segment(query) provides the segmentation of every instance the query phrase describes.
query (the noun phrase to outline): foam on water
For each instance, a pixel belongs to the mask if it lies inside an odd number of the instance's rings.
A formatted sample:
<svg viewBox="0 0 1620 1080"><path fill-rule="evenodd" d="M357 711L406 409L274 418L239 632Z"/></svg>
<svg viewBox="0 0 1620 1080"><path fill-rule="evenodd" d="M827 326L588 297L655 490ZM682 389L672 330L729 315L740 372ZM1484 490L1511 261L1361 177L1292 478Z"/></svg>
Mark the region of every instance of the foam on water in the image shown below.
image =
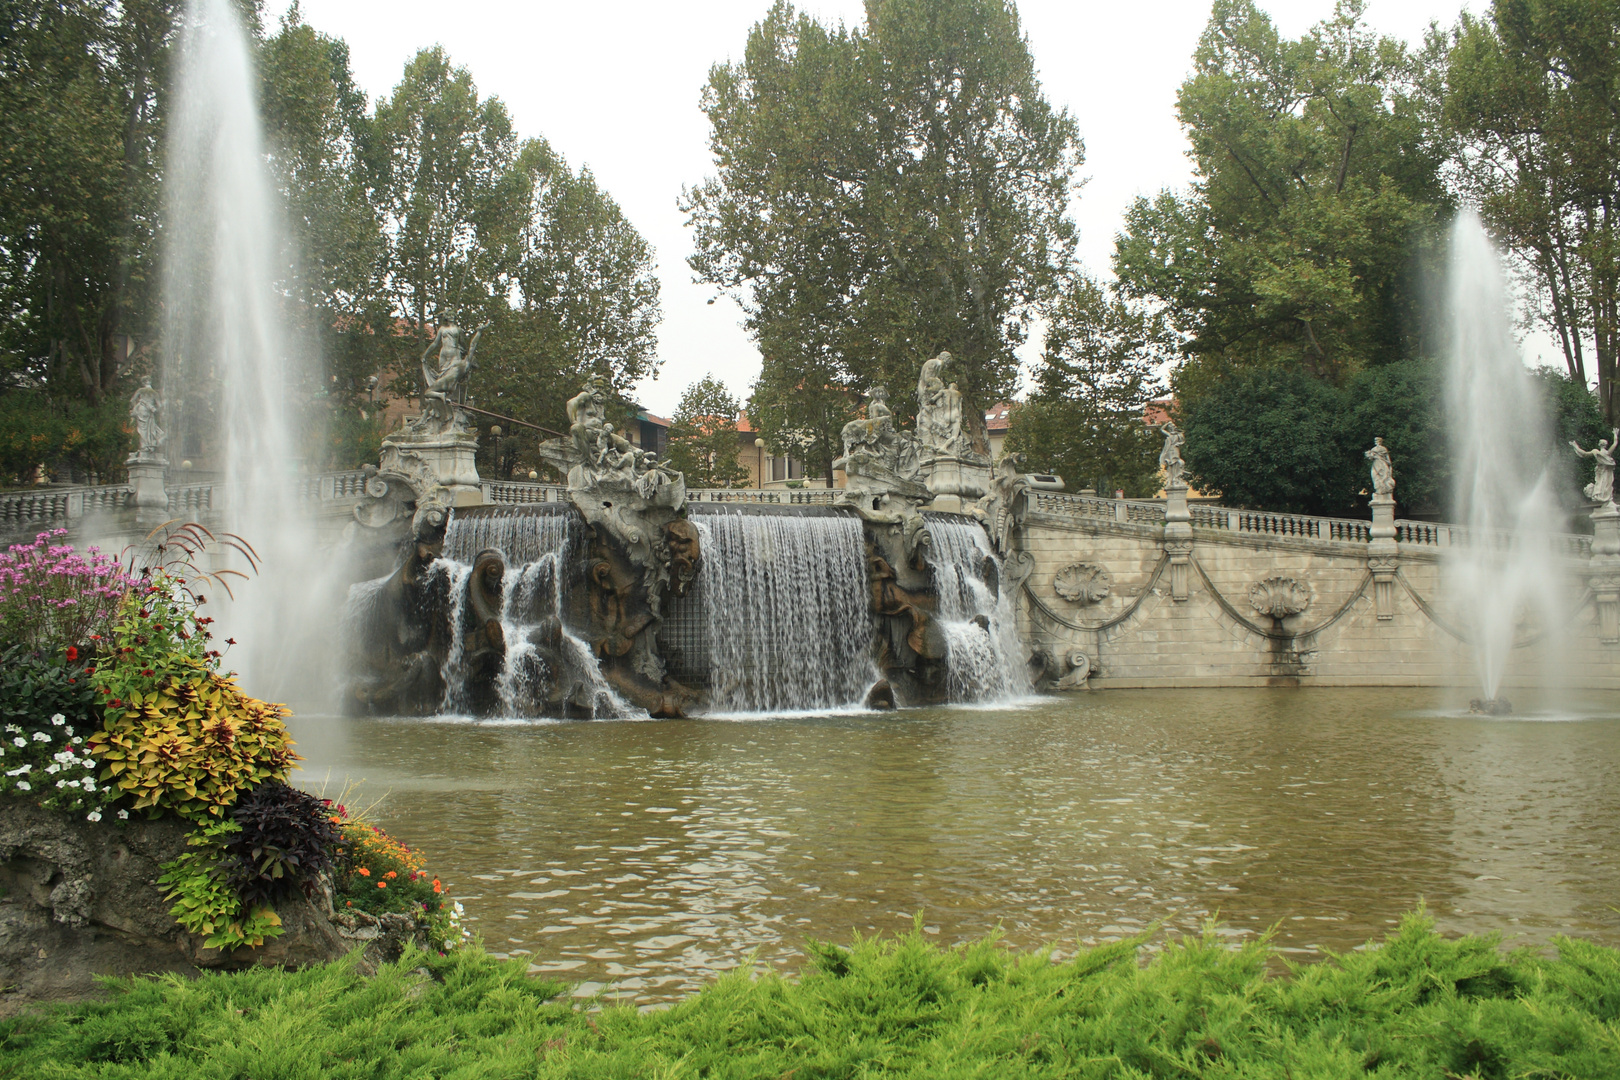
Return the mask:
<svg viewBox="0 0 1620 1080"><path fill-rule="evenodd" d="M1011 598L1002 596L999 587L1000 564L993 554L984 528L978 522L955 515L925 513L930 539L927 556L934 578L938 604L937 615L949 646L948 679L951 702L1004 702L1032 693L1017 632L1016 617Z"/></svg>

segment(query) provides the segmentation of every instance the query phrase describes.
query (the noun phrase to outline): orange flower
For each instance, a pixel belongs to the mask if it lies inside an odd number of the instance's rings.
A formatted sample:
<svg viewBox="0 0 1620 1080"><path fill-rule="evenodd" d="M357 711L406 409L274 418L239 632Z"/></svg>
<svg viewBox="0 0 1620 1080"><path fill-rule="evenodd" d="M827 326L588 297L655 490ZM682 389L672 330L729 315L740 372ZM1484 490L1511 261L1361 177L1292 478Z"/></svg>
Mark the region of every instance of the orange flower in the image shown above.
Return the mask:
<svg viewBox="0 0 1620 1080"><path fill-rule="evenodd" d="M384 881L379 881L376 886L380 889L386 889L388 884Z"/></svg>
<svg viewBox="0 0 1620 1080"><path fill-rule="evenodd" d="M370 877L370 869L363 867L357 869L357 871L361 876Z"/></svg>
<svg viewBox="0 0 1620 1080"><path fill-rule="evenodd" d="M433 881L433 889L436 894L443 892L443 887L439 879L435 878Z"/></svg>
<svg viewBox="0 0 1620 1080"><path fill-rule="evenodd" d="M389 879L396 879L398 875L396 871L388 871L384 876Z"/></svg>

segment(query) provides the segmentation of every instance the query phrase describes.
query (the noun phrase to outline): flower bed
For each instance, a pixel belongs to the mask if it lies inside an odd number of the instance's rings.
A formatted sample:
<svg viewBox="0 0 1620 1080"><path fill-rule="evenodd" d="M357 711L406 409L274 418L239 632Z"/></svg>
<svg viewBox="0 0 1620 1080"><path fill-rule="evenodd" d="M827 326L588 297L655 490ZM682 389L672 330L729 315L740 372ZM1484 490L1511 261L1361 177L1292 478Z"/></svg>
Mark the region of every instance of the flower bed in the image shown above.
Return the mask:
<svg viewBox="0 0 1620 1080"><path fill-rule="evenodd" d="M259 948L284 933L277 907L295 899L340 895L339 906L377 915L406 915L418 938L443 949L462 940L452 904L417 854L342 810L285 783L298 759L285 725L286 708L248 696L222 666L224 651L213 644L212 618L201 614L209 590L227 585L224 577L196 572L194 558L212 538L193 525L172 531L160 546L161 562L137 571L92 550L81 558L54 531L0 555L0 794L112 829L138 816L180 818L191 825L184 852L162 864L159 885L178 925L209 949Z"/></svg>

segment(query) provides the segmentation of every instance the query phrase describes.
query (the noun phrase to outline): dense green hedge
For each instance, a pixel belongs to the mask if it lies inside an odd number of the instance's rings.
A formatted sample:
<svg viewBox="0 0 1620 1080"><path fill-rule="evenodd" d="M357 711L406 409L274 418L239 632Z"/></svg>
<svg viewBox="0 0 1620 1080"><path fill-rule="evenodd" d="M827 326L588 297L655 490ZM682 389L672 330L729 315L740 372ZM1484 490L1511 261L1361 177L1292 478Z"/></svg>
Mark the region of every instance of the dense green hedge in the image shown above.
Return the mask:
<svg viewBox="0 0 1620 1080"><path fill-rule="evenodd" d="M294 973L267 971L119 982L110 1000L7 1021L0 1028L0 1075L22 1077L218 1078L567 1077L617 1078L1044 1077L1251 1077L1596 1078L1620 1075L1620 951L1560 938L1557 960L1526 950L1503 954L1493 938L1444 939L1418 914L1380 946L1273 976L1274 956L1263 943L1233 951L1212 936L1180 941L1138 966L1140 940L1099 947L1065 963L1006 950L989 941L954 950L939 949L917 933L901 939L812 948L815 965L800 981L732 974L669 1010L643 1013L627 1007L595 1010L553 998L563 987L525 976L522 962L500 962L471 947L442 957L413 953L368 980L344 962Z"/></svg>

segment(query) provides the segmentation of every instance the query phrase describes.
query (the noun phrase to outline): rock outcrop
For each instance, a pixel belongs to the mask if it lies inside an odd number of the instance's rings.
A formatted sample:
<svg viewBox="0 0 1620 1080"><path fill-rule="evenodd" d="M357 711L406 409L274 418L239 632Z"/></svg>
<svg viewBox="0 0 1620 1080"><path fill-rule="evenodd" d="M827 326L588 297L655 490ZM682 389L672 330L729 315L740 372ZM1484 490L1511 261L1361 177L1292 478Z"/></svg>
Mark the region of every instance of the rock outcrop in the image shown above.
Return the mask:
<svg viewBox="0 0 1620 1080"><path fill-rule="evenodd" d="M96 976L239 969L260 965L292 968L339 959L358 947L368 967L397 958L408 940L427 945L413 919L404 915L368 916L334 912L330 884L322 879L312 897L299 896L278 906L284 933L259 948L210 949L175 923L157 880L164 864L184 852L190 824L176 819L89 822L81 815L39 808L23 798L0 797L0 1015L9 1015L38 1002L83 999L98 994Z"/></svg>

